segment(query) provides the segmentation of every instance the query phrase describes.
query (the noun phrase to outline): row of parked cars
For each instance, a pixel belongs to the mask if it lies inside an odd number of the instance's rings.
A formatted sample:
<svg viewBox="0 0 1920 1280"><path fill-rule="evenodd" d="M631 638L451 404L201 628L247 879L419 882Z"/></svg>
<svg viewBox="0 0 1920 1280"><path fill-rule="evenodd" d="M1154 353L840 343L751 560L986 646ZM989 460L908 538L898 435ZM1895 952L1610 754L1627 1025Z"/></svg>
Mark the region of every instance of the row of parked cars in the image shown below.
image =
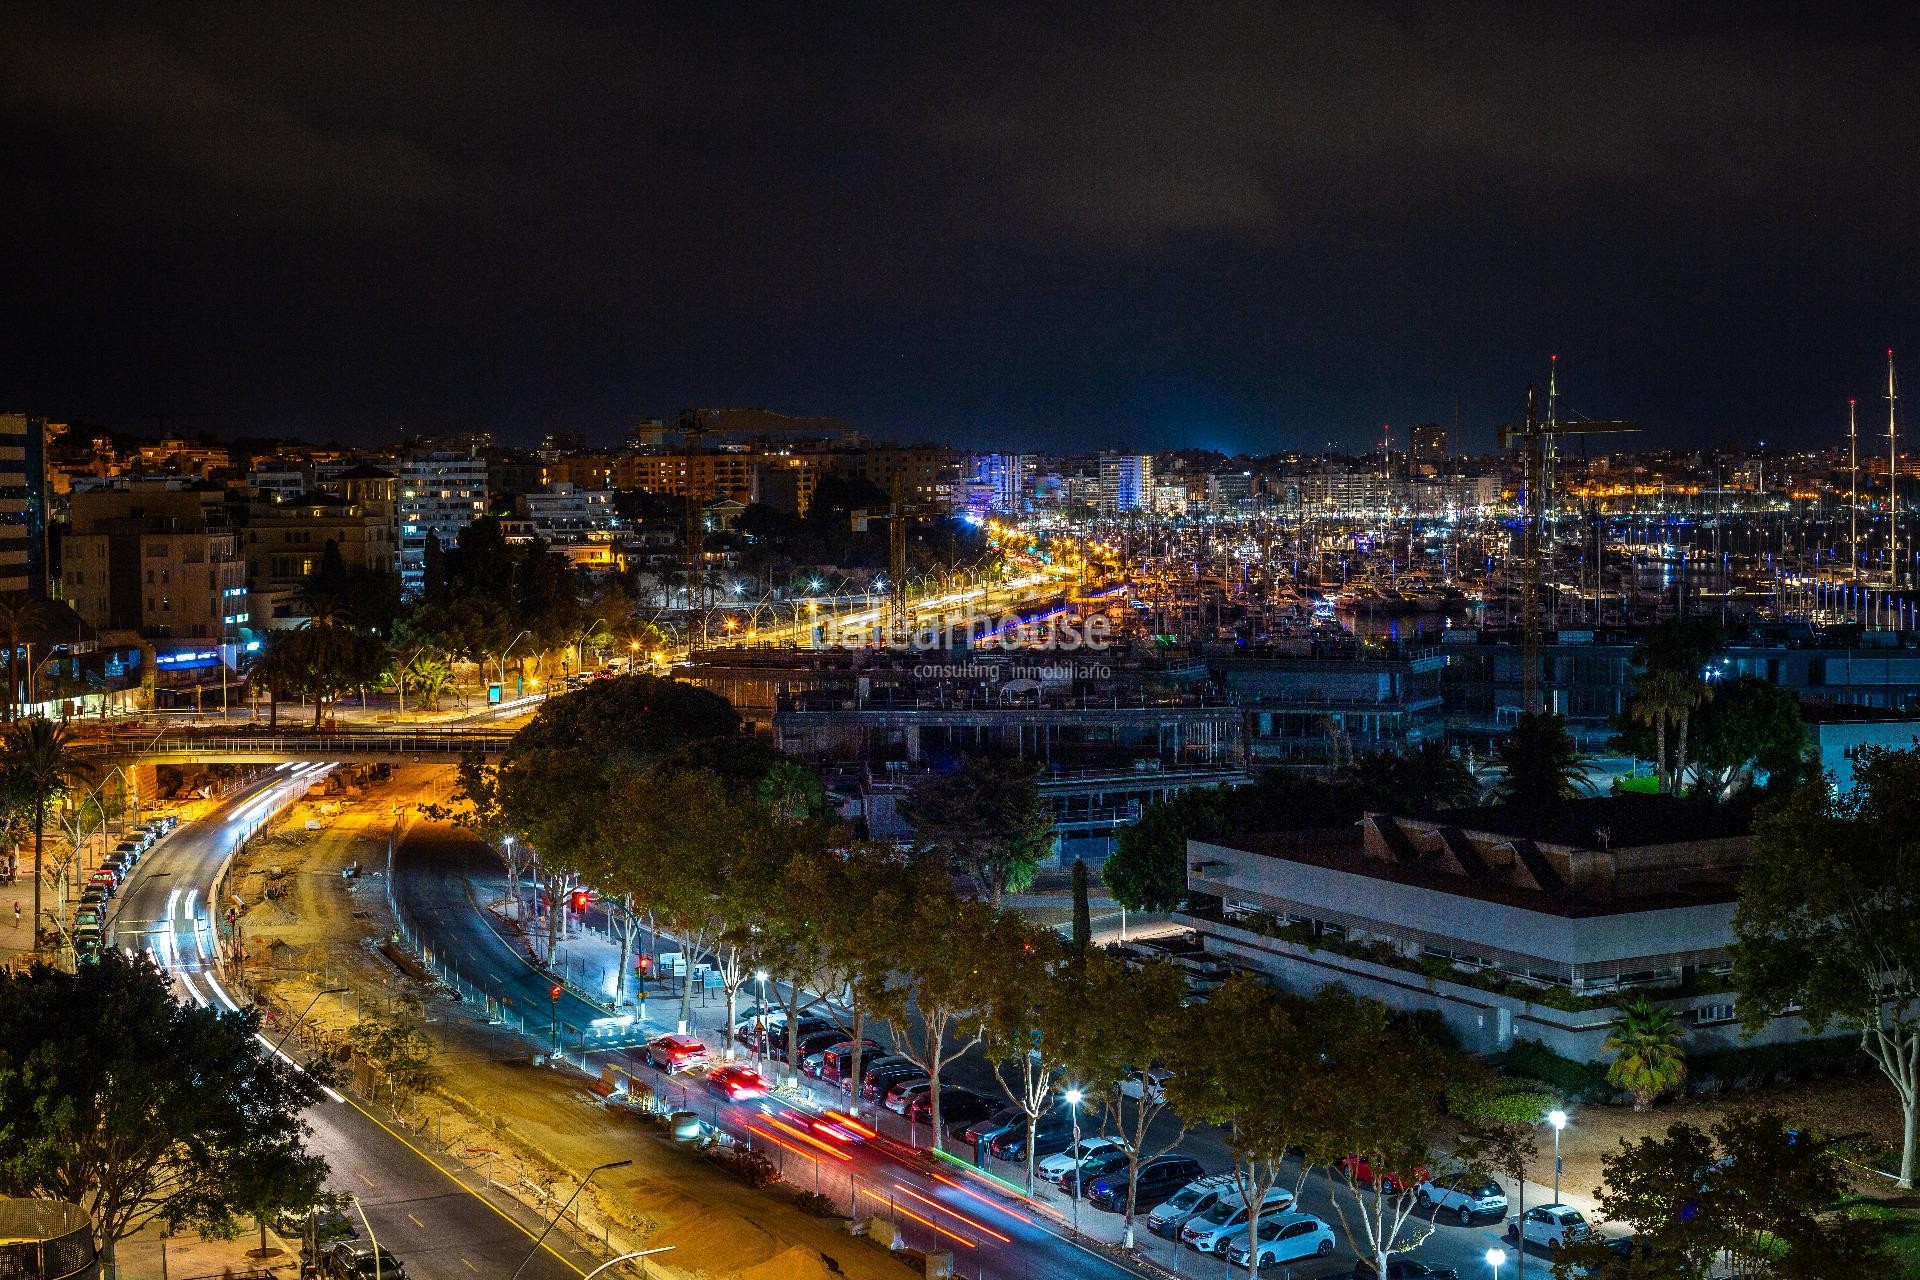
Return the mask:
<svg viewBox="0 0 1920 1280"><path fill-rule="evenodd" d="M90 876L81 894L72 935L76 950L83 956L96 955L101 947L108 902L131 874L141 858L162 836L174 829L178 819L169 815L149 820L133 828Z"/></svg>

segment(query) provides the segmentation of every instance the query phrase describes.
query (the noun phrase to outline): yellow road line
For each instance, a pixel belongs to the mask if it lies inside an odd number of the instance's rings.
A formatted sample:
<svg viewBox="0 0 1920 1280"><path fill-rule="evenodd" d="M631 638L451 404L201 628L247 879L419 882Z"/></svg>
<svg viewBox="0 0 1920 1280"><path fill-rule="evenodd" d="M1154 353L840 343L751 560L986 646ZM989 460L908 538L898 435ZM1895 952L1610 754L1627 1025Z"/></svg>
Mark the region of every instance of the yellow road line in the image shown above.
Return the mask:
<svg viewBox="0 0 1920 1280"><path fill-rule="evenodd" d="M467 1184L459 1177L349 1096L348 1104L396 1140L523 1234L530 1240L540 1241L526 1226ZM542 1241L541 1246L547 1253L583 1279L587 1273Z"/></svg>

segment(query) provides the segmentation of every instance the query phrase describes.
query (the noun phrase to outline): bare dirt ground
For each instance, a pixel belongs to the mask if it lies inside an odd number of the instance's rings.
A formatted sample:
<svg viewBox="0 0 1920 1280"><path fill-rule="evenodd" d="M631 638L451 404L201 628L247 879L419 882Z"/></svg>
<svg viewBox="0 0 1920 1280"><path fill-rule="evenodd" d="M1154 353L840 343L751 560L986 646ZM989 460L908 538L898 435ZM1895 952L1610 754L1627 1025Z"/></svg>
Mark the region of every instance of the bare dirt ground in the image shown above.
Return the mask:
<svg viewBox="0 0 1920 1280"><path fill-rule="evenodd" d="M348 986L349 995L321 998L303 1029L321 1040L342 1035L353 1022L420 1001L441 1084L400 1108L416 1129L500 1184L570 1186L573 1172L622 1158L634 1164L602 1174L588 1193L599 1202L586 1221L595 1235L604 1222L632 1249L671 1244L674 1252L651 1261L654 1275L698 1280L822 1280L836 1274L862 1280L896 1280L915 1272L867 1241L850 1237L839 1220L814 1218L796 1210L787 1188L754 1191L667 1140L645 1119L602 1101L577 1074L533 1067L530 1047L404 974L375 949L391 930L382 878L395 806L445 799L452 771L425 767L397 769L388 783L372 785L328 815L316 801L295 804L238 858L232 887L251 904L244 919L254 986L281 1009L295 1015L323 987ZM347 881L340 870L357 861L364 875ZM264 897L269 885L283 891L276 901Z"/></svg>
<svg viewBox="0 0 1920 1280"><path fill-rule="evenodd" d="M1897 1150L1901 1139L1901 1109L1891 1084L1874 1069L1871 1074L1750 1089L1694 1101L1664 1103L1641 1115L1626 1107L1589 1106L1573 1113L1563 1137L1564 1187L1583 1196L1597 1194L1601 1180L1601 1155L1617 1151L1621 1141L1661 1135L1673 1124L1683 1122L1704 1129L1741 1110L1775 1111L1791 1124L1827 1136L1863 1135L1868 1143ZM1861 1171L1856 1188L1862 1194L1888 1198L1902 1197L1888 1180ZM1551 1135L1541 1140L1543 1181L1551 1178Z"/></svg>

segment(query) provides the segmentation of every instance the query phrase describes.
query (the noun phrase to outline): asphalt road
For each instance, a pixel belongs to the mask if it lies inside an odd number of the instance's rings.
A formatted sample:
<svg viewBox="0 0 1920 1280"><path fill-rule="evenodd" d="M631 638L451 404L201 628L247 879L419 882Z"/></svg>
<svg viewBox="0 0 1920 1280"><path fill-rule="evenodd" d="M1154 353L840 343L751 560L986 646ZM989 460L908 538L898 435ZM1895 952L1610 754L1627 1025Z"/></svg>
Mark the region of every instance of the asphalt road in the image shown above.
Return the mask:
<svg viewBox="0 0 1920 1280"><path fill-rule="evenodd" d="M402 1260L413 1280L507 1280L527 1257L543 1224L512 1200L489 1189L337 1091L307 1113L314 1148L329 1159L332 1189L355 1194L378 1242ZM298 796L307 782L285 769L240 792L202 820L184 825L150 849L113 903L108 936L126 950L148 953L174 976L177 992L202 1004L231 1005L232 998L213 972L214 944L207 902L220 866L235 847L272 810ZM548 1243L525 1267L523 1280L576 1280L598 1264L599 1259L572 1253L561 1238L549 1236Z"/></svg>
<svg viewBox="0 0 1920 1280"><path fill-rule="evenodd" d="M827 1177L855 1175L860 1183L891 1191L896 1206L911 1209L967 1243L951 1242L960 1274L1009 1280L1121 1280L1135 1273L1043 1228L1030 1216L957 1187L963 1176L942 1181L916 1160L901 1157L880 1144L854 1142L829 1153L812 1139L799 1137L780 1125L805 1127L805 1119L789 1114L783 1103L729 1103L693 1084L702 1112L737 1134L752 1130L764 1142L770 1135L819 1165ZM403 911L440 954L456 963L466 981L533 1013L528 1034L538 1048L552 983L494 931L474 907L468 892L469 877L493 878L498 869L489 850L471 837L446 827L422 826L415 830L396 854L394 889ZM568 990L554 1007L564 1037L602 1012ZM639 1074L653 1075L633 1052L618 1051L625 1067Z"/></svg>

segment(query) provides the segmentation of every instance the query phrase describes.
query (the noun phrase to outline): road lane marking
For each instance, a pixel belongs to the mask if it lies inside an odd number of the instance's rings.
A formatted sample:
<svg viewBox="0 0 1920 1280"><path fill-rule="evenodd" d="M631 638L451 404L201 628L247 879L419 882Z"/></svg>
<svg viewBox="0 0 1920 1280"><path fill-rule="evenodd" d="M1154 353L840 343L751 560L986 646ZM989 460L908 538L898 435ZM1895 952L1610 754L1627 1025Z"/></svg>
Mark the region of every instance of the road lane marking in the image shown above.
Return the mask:
<svg viewBox="0 0 1920 1280"><path fill-rule="evenodd" d="M361 1180L366 1183L369 1188L373 1188L377 1185L371 1179L366 1176L364 1172L356 1171Z"/></svg>
<svg viewBox="0 0 1920 1280"><path fill-rule="evenodd" d="M463 1256L460 1259L465 1266L471 1271L473 1271L478 1275L478 1268L473 1265L468 1259Z"/></svg>
<svg viewBox="0 0 1920 1280"><path fill-rule="evenodd" d="M417 1226L424 1231L426 1229L423 1223L413 1214L410 1212L405 1215Z"/></svg>
<svg viewBox="0 0 1920 1280"><path fill-rule="evenodd" d="M584 1278L588 1273L556 1251L532 1231L401 1134L376 1116L356 1100L349 1097L344 1100L368 1120L493 1212L529 1239L536 1242L552 1257L575 1274Z"/></svg>
<svg viewBox="0 0 1920 1280"><path fill-rule="evenodd" d="M184 970L180 970L177 975L197 1005L204 1007L208 1005L209 1001L193 982L190 974Z"/></svg>

